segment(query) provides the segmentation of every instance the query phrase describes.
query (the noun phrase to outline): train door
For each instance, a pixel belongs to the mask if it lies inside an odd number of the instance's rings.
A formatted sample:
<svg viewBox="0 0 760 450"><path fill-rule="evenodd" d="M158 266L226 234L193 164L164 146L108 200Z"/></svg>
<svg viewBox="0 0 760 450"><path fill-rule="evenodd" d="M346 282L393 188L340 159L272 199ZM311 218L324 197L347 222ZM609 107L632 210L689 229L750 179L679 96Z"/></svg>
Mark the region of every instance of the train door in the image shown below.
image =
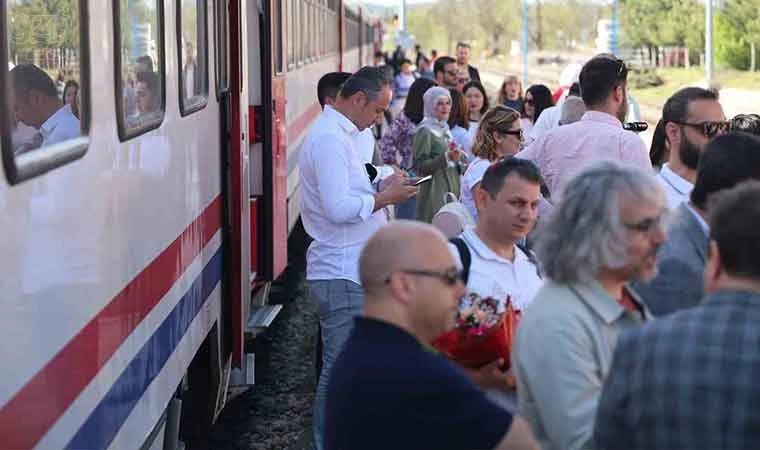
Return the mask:
<svg viewBox="0 0 760 450"><path fill-rule="evenodd" d="M242 360L246 313L250 300L250 259L248 255L250 238L249 197L248 110L248 70L246 56L245 2L240 0L223 0L227 2L228 19L229 53L230 64L229 71L229 153L225 158L226 220L228 224L226 270L229 282L230 319L232 334L232 366L242 368Z"/></svg>
<svg viewBox="0 0 760 450"><path fill-rule="evenodd" d="M281 83L273 83L273 42L280 42L272 37L282 32L280 22L282 2L276 0L268 1L248 0L248 14L249 46L247 54L250 70L249 83L249 109L251 116L250 152L251 156L251 205L252 223L256 223L257 245L251 249L256 252L256 282L267 282L275 279L284 269L287 263L287 241L288 233L287 210L287 144L285 140L284 107L284 95L273 95L273 91L282 89ZM267 299L263 296L257 296L255 307L260 306Z"/></svg>

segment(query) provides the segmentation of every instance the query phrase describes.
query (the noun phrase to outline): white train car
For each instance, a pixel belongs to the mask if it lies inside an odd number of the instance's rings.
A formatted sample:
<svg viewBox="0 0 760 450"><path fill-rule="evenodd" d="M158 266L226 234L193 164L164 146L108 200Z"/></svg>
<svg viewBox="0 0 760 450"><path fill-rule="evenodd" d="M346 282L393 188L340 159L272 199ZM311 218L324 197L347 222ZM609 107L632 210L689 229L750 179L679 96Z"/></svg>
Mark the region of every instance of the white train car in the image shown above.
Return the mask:
<svg viewBox="0 0 760 450"><path fill-rule="evenodd" d="M113 2L87 0L8 0L0 4L0 57L10 62L0 68L0 150L3 164L0 187L0 337L5 343L0 351L0 440L3 448L26 449L174 448L180 439L188 449L197 447L224 405L230 377L244 383L253 369L243 355L244 340L272 321L277 309L266 305L266 286L283 270L287 261L287 238L299 215L297 175L294 156L300 139L316 115L316 79L328 70L354 69L373 56L361 49L354 65L346 63L345 11L353 7L363 27L361 8L333 0L128 0Z"/></svg>

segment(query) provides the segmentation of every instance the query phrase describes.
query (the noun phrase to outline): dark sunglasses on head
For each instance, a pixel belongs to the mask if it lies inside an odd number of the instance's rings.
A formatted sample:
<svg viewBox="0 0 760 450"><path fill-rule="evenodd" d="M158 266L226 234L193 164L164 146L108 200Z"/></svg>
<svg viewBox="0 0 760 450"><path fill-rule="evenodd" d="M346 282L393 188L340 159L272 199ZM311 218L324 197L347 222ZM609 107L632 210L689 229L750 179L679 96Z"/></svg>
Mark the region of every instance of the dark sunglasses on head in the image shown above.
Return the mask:
<svg viewBox="0 0 760 450"><path fill-rule="evenodd" d="M730 129L730 122L726 121L707 121L703 122L696 123L682 122L673 122L679 125L693 127L700 131L705 137L710 138L714 137L718 134L722 134L727 133Z"/></svg>
<svg viewBox="0 0 760 450"><path fill-rule="evenodd" d="M436 278L443 282L448 286L453 286L458 282L463 280L463 273L455 267L451 267L442 271L422 270L416 270L412 269L400 270L400 272L408 274ZM385 281L387 284L391 281L390 275Z"/></svg>

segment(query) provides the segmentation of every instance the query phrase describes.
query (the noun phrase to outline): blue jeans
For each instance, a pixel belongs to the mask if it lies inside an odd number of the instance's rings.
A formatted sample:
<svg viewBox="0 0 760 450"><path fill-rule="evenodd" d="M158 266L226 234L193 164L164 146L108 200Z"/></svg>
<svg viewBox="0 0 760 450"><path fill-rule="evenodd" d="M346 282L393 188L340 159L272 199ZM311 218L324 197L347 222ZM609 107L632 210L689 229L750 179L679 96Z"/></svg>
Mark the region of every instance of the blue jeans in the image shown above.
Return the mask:
<svg viewBox="0 0 760 450"><path fill-rule="evenodd" d="M407 200L406 201L395 206L395 218L400 219L415 220L416 216L416 197L412 197Z"/></svg>
<svg viewBox="0 0 760 450"><path fill-rule="evenodd" d="M320 450L324 449L324 432L325 406L327 395L328 375L334 363L348 338L353 326L353 318L360 314L364 303L364 292L360 285L347 280L307 280L310 298L317 303L321 328L323 346L322 367L315 395L313 418L314 450Z"/></svg>

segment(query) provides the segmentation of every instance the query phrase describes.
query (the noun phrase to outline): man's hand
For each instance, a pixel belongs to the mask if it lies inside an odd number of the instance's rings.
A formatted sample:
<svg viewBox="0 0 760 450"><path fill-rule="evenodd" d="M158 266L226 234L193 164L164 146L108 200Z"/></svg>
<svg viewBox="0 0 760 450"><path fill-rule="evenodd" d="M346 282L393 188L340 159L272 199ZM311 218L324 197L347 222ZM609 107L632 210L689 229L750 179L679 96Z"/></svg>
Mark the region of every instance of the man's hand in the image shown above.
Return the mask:
<svg viewBox="0 0 760 450"><path fill-rule="evenodd" d="M500 369L504 364L504 360L500 358L478 369L465 369L466 372L477 385L484 389L495 389L505 391L512 391L516 389L516 382L511 370L505 372Z"/></svg>
<svg viewBox="0 0 760 450"><path fill-rule="evenodd" d="M389 205L393 205L401 203L416 195L419 189L418 187L409 185L406 177L396 174L394 174L383 180L380 185L380 192L375 195L375 211Z"/></svg>

